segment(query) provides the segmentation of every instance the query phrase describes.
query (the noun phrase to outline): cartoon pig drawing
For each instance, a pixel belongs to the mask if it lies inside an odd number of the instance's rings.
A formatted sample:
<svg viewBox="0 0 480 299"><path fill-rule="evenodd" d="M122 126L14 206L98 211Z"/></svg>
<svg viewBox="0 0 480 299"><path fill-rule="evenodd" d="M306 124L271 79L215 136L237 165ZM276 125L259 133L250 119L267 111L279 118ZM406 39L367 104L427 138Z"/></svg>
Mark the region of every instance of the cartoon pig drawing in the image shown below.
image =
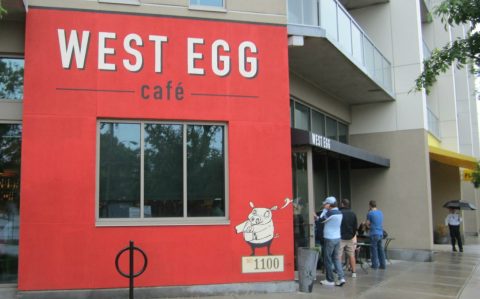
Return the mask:
<svg viewBox="0 0 480 299"><path fill-rule="evenodd" d="M277 210L277 205L269 209L267 208L255 208L254 204L250 201L250 206L253 208L251 212L248 216L248 220L236 226L236 234L243 232L244 239L251 247L251 256L255 256L255 248L267 247L268 255L271 255L270 249L274 236L274 225L272 219L272 211Z"/></svg>

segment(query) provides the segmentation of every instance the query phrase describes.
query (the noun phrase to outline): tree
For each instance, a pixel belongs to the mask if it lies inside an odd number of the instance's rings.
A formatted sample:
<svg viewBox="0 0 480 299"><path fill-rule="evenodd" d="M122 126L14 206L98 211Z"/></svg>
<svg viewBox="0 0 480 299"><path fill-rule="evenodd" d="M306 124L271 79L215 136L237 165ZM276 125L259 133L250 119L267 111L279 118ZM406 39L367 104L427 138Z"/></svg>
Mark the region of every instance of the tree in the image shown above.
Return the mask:
<svg viewBox="0 0 480 299"><path fill-rule="evenodd" d="M466 25L469 29L465 38L461 38L449 43L442 48L433 50L431 57L423 62L424 70L416 80L415 90L419 91L424 87L428 93L440 74L445 72L455 63L459 69L471 64L480 65L480 58L479 54L480 46L480 33L474 30L480 22L480 0L444 0L439 6L435 8L434 14L440 17L446 28L449 26Z"/></svg>
<svg viewBox="0 0 480 299"><path fill-rule="evenodd" d="M6 16L7 12L3 7L1 3L0 4L0 19L2 19L5 14Z"/></svg>
<svg viewBox="0 0 480 299"><path fill-rule="evenodd" d="M23 60L17 59L0 59L0 98L9 99L22 99L23 95L23 87L24 71Z"/></svg>

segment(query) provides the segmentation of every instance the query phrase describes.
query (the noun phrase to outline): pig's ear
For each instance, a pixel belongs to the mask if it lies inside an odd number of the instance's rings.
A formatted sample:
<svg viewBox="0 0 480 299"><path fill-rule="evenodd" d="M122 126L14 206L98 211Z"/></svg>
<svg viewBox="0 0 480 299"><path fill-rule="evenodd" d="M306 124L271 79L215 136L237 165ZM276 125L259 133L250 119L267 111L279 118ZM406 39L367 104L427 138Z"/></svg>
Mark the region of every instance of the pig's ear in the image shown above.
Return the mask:
<svg viewBox="0 0 480 299"><path fill-rule="evenodd" d="M272 210L273 211L278 209L278 207L277 206L273 206L270 210Z"/></svg>
<svg viewBox="0 0 480 299"><path fill-rule="evenodd" d="M250 202L249 204L253 209L254 207L254 206L253 202Z"/></svg>

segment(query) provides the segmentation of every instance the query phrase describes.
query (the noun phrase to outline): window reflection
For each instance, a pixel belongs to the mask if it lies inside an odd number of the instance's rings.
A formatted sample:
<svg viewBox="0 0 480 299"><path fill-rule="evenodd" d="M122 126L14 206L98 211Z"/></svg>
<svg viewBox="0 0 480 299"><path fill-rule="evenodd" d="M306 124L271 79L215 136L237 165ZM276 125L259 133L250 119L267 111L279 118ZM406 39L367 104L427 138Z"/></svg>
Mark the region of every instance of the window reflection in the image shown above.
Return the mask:
<svg viewBox="0 0 480 299"><path fill-rule="evenodd" d="M225 188L224 151L224 130L223 126L207 125L189 125L187 128L187 182L188 216L225 216Z"/></svg>
<svg viewBox="0 0 480 299"><path fill-rule="evenodd" d="M18 124L0 124L0 283L16 283L17 279L19 235L19 218L20 176L21 142L21 135L22 127Z"/></svg>
<svg viewBox="0 0 480 299"><path fill-rule="evenodd" d="M102 123L100 127L100 192L99 196L100 212L100 217L109 218L140 218L140 124Z"/></svg>
<svg viewBox="0 0 480 299"><path fill-rule="evenodd" d="M22 100L23 98L24 70L24 59L4 58L0 58L0 99L17 100Z"/></svg>
<svg viewBox="0 0 480 299"><path fill-rule="evenodd" d="M183 125L153 124L145 124L145 133L144 190L144 200L145 204L144 217L181 217L183 214Z"/></svg>
<svg viewBox="0 0 480 299"><path fill-rule="evenodd" d="M337 121L327 116L326 119L326 137L331 139L333 140L337 140L338 142L337 131Z"/></svg>
<svg viewBox="0 0 480 299"><path fill-rule="evenodd" d="M348 125L347 125L312 108L306 105L301 104L294 100L290 99L291 127L298 129L312 132L343 143L348 144Z"/></svg>
<svg viewBox="0 0 480 299"><path fill-rule="evenodd" d="M295 112L294 116L295 118L294 120L295 128L303 130L310 130L310 109L307 107L301 104L297 103L295 103Z"/></svg>
<svg viewBox="0 0 480 299"><path fill-rule="evenodd" d="M99 218L149 218L226 217L225 156L225 125L146 123L147 122L132 123L102 122L99 128L100 141L99 184Z"/></svg>
<svg viewBox="0 0 480 299"><path fill-rule="evenodd" d="M211 6L222 7L223 7L223 0L190 0L190 5Z"/></svg>

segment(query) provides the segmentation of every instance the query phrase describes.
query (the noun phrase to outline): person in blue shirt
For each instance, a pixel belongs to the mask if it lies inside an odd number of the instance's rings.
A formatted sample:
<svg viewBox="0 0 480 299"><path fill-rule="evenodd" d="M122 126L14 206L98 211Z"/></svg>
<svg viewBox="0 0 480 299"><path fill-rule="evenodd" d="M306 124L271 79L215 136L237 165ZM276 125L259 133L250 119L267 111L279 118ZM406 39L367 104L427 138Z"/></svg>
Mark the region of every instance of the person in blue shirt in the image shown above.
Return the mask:
<svg viewBox="0 0 480 299"><path fill-rule="evenodd" d="M326 198L324 202L323 201L324 208L320 216L320 221L324 223L323 235L324 239L325 257L326 280L321 281L321 285L335 286L342 286L346 283L341 262L339 258L339 252L341 236L341 224L343 216L341 212L338 208L336 198L332 196ZM333 268L334 266L338 276L336 284L333 272Z"/></svg>
<svg viewBox="0 0 480 299"><path fill-rule="evenodd" d="M367 215L367 226L370 230L369 236L370 238L372 269L385 269L386 267L385 254L382 239L383 241L383 223L384 217L382 211L377 209L376 201L372 200L369 203L369 211Z"/></svg>

